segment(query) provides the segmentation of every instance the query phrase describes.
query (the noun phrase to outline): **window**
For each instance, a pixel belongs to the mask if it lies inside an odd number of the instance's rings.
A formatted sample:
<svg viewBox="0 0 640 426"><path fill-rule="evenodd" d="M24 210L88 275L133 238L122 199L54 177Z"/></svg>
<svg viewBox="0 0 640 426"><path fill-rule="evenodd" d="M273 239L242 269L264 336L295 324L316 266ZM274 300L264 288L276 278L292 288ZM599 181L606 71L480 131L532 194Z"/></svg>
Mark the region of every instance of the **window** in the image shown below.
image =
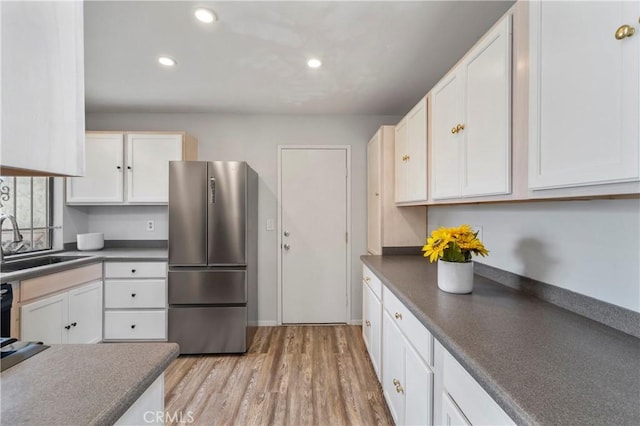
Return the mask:
<svg viewBox="0 0 640 426"><path fill-rule="evenodd" d="M23 238L22 242L18 244L13 243L13 232L10 220L5 220L2 227L2 247L7 251L23 253L25 252L52 249L52 207L53 179L46 177L0 177L0 213L12 214L16 219Z"/></svg>

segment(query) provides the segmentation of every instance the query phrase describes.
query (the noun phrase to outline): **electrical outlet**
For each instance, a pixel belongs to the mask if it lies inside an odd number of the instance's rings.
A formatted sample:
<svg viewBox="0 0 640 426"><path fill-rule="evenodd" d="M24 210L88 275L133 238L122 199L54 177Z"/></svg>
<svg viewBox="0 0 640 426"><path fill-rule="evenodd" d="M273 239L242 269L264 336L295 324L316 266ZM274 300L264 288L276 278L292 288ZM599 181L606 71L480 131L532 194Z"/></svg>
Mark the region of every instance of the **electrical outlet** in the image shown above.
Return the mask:
<svg viewBox="0 0 640 426"><path fill-rule="evenodd" d="M155 223L154 220L147 220L146 223L146 230L152 232L150 231L154 231L155 227Z"/></svg>

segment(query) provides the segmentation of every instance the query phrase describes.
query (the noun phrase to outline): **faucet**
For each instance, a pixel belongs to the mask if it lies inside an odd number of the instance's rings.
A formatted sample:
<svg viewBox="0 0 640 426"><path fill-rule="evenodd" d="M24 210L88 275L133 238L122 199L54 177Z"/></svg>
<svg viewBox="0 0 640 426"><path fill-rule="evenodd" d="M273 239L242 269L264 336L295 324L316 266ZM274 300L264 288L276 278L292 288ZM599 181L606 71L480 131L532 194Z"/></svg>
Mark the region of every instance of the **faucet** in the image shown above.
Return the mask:
<svg viewBox="0 0 640 426"><path fill-rule="evenodd" d="M10 214L2 213L0 216L0 231L1 233L3 223L8 218L11 222L13 230L13 239L12 243L18 243L23 241L23 237L20 232L17 222L14 216ZM1 238L0 240L0 262L4 261L4 255L8 254L12 254L15 252L11 250L5 251L4 247L1 243Z"/></svg>

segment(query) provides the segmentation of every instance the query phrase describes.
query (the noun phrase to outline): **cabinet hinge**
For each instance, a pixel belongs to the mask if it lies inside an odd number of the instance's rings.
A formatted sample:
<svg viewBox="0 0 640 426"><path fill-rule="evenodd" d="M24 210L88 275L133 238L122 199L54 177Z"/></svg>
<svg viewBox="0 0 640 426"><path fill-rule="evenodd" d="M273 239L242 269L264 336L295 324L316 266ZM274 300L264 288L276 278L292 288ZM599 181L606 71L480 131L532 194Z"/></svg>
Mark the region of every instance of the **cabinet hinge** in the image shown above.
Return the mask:
<svg viewBox="0 0 640 426"><path fill-rule="evenodd" d="M348 243L348 232L345 232L345 242Z"/></svg>

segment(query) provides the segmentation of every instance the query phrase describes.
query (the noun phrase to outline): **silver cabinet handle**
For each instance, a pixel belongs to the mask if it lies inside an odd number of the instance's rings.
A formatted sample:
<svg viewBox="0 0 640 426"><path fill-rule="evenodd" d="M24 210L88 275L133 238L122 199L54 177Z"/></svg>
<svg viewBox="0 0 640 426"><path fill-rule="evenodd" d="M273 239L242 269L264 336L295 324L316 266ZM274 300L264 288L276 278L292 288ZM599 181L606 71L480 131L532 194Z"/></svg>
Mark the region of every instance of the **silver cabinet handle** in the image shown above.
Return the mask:
<svg viewBox="0 0 640 426"><path fill-rule="evenodd" d="M215 178L210 178L210 202L211 204L215 204L216 202L216 182Z"/></svg>
<svg viewBox="0 0 640 426"><path fill-rule="evenodd" d="M290 249L290 245L288 244L284 244L283 247L285 250L289 250Z"/></svg>
<svg viewBox="0 0 640 426"><path fill-rule="evenodd" d="M286 237L290 236L290 233L288 231L284 231L284 236Z"/></svg>

